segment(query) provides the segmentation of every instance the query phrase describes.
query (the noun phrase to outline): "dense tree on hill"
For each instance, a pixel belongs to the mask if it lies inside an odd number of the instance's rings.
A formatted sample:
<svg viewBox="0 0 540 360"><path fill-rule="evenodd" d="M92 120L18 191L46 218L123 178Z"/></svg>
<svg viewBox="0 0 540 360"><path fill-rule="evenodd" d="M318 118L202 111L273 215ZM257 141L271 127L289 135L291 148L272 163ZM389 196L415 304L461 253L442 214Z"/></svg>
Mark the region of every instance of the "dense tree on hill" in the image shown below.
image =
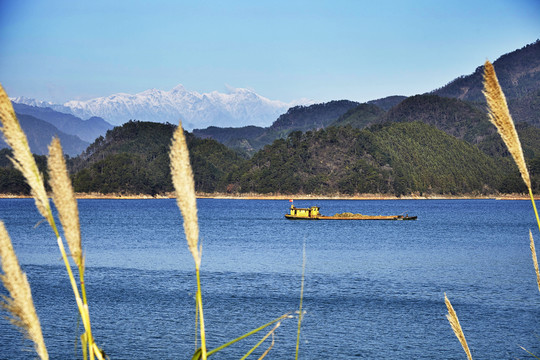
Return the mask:
<svg viewBox="0 0 540 360"><path fill-rule="evenodd" d="M78 158L73 160L70 164L71 169L75 172L73 182L75 190L79 192L122 193L134 193L155 194L173 191L170 175L169 158L168 153L173 132L176 126L170 124L130 121L122 126L109 130L105 137L100 137ZM215 141L208 139L200 139L186 132L186 136L197 190L206 192L223 191L226 185L223 179L229 171L234 170L243 160L236 153Z"/></svg>
<svg viewBox="0 0 540 360"><path fill-rule="evenodd" d="M496 133L496 129L489 121L486 113L466 102L456 99L440 97L435 95L426 94L413 96L408 98L379 118L379 122L407 122L420 121L434 126L450 135L474 144L482 140L483 137Z"/></svg>
<svg viewBox="0 0 540 360"><path fill-rule="evenodd" d="M399 104L399 103L407 98L406 96L395 95L393 96L389 96L384 98L373 100L366 102L369 104L375 105L383 110L387 111L391 109L393 107Z"/></svg>
<svg viewBox="0 0 540 360"><path fill-rule="evenodd" d="M444 194L495 192L500 184L504 171L495 161L470 144L450 136L424 123L414 122L378 125L362 130L345 127L329 128L325 130L291 133L287 139L281 139L266 147L241 168L236 176L239 180L237 186L240 192L317 193L321 194L344 193L387 193L400 195L414 192Z"/></svg>
<svg viewBox="0 0 540 360"><path fill-rule="evenodd" d="M345 126L349 125L352 127L360 129L364 128L374 123L378 122L381 117L385 114L384 110L377 106L372 104L364 103L348 111L331 124L331 126Z"/></svg>
<svg viewBox="0 0 540 360"><path fill-rule="evenodd" d="M11 149L5 148L0 150L0 193L7 194L15 194L30 195L30 188L23 176L17 169L15 169L10 159L13 155ZM43 175L45 182L48 180L46 156L42 155L33 155L39 170Z"/></svg>
<svg viewBox="0 0 540 360"><path fill-rule="evenodd" d="M525 122L540 128L540 89L531 92L526 95L521 97L508 100L508 105L514 121L519 122Z"/></svg>
<svg viewBox="0 0 540 360"><path fill-rule="evenodd" d="M279 117L270 127L271 130L279 132L285 130L306 130L323 128L329 125L347 111L359 105L359 103L347 100L338 100L340 101L335 101L307 106L296 106L291 108L284 114Z"/></svg>

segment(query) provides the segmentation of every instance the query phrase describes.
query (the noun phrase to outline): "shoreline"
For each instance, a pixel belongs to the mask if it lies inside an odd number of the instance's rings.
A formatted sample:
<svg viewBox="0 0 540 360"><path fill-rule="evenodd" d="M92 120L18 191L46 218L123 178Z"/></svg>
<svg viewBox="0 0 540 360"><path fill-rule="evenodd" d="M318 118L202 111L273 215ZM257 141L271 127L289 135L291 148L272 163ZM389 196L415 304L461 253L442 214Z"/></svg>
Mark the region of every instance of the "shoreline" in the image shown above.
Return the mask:
<svg viewBox="0 0 540 360"><path fill-rule="evenodd" d="M530 196L523 194L474 195L417 195L413 194L399 197L393 195L375 194L341 195L309 195L301 194L297 195L265 194L252 194L254 193L242 194L210 193L196 193L197 199L220 199L243 200L348 200L488 200L530 200ZM133 200L156 199L175 199L174 193L161 194L153 196L145 194L111 194L89 193L75 193L76 199L112 199ZM18 199L33 198L29 195L0 194L0 199ZM535 200L540 199L540 195L536 195Z"/></svg>

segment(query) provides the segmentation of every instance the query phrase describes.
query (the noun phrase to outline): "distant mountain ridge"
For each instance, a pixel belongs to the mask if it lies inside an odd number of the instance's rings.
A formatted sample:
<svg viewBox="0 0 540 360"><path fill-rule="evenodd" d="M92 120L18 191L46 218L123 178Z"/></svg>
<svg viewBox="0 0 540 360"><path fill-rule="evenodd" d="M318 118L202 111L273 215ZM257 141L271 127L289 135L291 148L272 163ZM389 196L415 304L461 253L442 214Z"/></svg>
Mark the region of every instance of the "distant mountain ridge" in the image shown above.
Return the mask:
<svg viewBox="0 0 540 360"><path fill-rule="evenodd" d="M59 130L65 133L78 136L81 139L89 143L93 142L98 137L105 134L107 130L113 129L113 125L98 117L92 117L87 120L83 120L73 115L59 112L54 110L49 107L39 107L16 103L13 103L14 110L18 114L30 115L54 125Z"/></svg>
<svg viewBox="0 0 540 360"><path fill-rule="evenodd" d="M62 147L65 153L71 156L76 156L82 153L90 143L85 141L74 135L68 134L61 131L53 125L45 121L30 115L18 114L17 116L22 128L26 135L32 153L39 155L43 155L48 154L48 147L53 137L57 137L61 140ZM8 147L0 135L0 149Z"/></svg>
<svg viewBox="0 0 540 360"><path fill-rule="evenodd" d="M101 117L115 125L119 125L131 120L137 120L176 124L181 119L185 128L189 130L195 127L220 126L233 126L237 127L249 125L265 126L273 121L290 107L295 105L310 103L306 99L289 103L269 99L258 94L251 90L242 88L230 89L230 93L221 93L216 91L201 94L197 92L186 90L181 84L168 91L151 89L135 94L120 93L84 101L69 101L61 105L48 103L22 97L11 99L15 102L40 107L48 107L61 112L70 113L81 118L89 118L95 116Z"/></svg>
<svg viewBox="0 0 540 360"><path fill-rule="evenodd" d="M279 116L270 127L265 128L251 126L239 128L229 128L210 127L206 129L194 129L193 134L201 138L212 138L234 149L242 151L250 155L279 138L286 138L292 131L305 131L327 127L335 121L342 115L351 109L359 105L359 103L347 100L339 100L305 106L297 106L289 108L287 112Z"/></svg>
<svg viewBox="0 0 540 360"><path fill-rule="evenodd" d="M540 39L535 42L527 45L519 49L503 55L496 59L493 63L499 81L507 99L512 99L521 97L526 95L533 91L538 90L540 82ZM451 97L474 102L485 102L482 92L483 86L483 78L484 66L480 64L472 74L456 78L446 85L433 91L432 94L438 95L444 97Z"/></svg>
<svg viewBox="0 0 540 360"><path fill-rule="evenodd" d="M351 126L355 128L362 129L374 124L389 122L408 122L421 121L431 125L453 136L473 144L478 144L496 133L495 128L488 122L482 93L483 83L483 66L479 66L473 74L459 77L443 87L426 94L408 97L400 96L392 96L367 102L351 108L330 124L324 126ZM540 128L540 40L509 53L502 55L494 63L503 90L507 96L510 110L516 123L524 122ZM237 131L233 128L226 128L226 141L217 127L209 131L202 129L193 131L196 136L211 137L233 148L245 148L251 146L254 151L295 130L305 131L322 128L317 117L321 107L312 106L304 108L312 115L303 118L301 124L296 120L294 124L287 119L287 114L283 114L270 128L278 130L282 127L289 130L280 136L269 137L270 130L252 137L256 132ZM298 109L292 108L294 116L298 116Z"/></svg>

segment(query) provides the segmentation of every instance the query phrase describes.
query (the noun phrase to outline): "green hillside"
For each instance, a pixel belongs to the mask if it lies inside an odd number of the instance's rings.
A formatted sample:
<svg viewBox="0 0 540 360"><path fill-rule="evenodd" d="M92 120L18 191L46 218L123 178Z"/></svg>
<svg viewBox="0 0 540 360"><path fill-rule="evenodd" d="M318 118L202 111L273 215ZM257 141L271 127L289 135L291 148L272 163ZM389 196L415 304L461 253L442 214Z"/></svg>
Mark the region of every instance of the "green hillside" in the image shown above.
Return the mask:
<svg viewBox="0 0 540 360"><path fill-rule="evenodd" d="M521 97L508 100L508 105L512 115L513 119L517 122L525 122L540 128L540 89L537 90L531 92L526 95Z"/></svg>
<svg viewBox="0 0 540 360"><path fill-rule="evenodd" d="M366 103L374 105L386 111L399 104L399 103L407 98L406 96L394 95L392 96L388 96L380 99L372 100L371 100Z"/></svg>
<svg viewBox="0 0 540 360"><path fill-rule="evenodd" d="M345 126L349 125L352 127L361 129L365 127L378 121L378 119L386 112L377 106L372 104L364 103L348 111L331 124L331 126Z"/></svg>
<svg viewBox="0 0 540 360"><path fill-rule="evenodd" d="M234 175L237 180L236 187L240 192L314 193L322 194L343 193L347 194L362 193L382 193L402 195L413 192L443 194L472 193L488 193L496 191L506 173L501 165L474 146L453 137L429 125L419 122L377 125L363 130L346 127L334 127L324 130L292 133L287 139L278 140L258 153Z"/></svg>
<svg viewBox="0 0 540 360"><path fill-rule="evenodd" d="M0 150L0 193L5 194L17 194L30 195L30 189L20 171L16 170L9 158L13 158L12 149L5 148ZM45 155L33 155L39 170L43 174L45 182L48 180L47 167L47 159Z"/></svg>
<svg viewBox="0 0 540 360"><path fill-rule="evenodd" d="M478 143L484 137L492 134L496 132L495 128L489 121L485 112L470 104L457 99L447 98L427 94L413 96L406 99L379 118L379 122L407 122L420 121L432 125L448 134L471 143Z"/></svg>
<svg viewBox="0 0 540 360"><path fill-rule="evenodd" d="M70 167L75 174L73 180L74 187L76 192L125 193L134 193L155 194L173 191L170 176L168 152L173 132L176 126L169 124L131 121L121 126L108 131L105 137L98 138L81 156L70 163ZM236 153L215 141L207 139L198 139L190 133L186 133L191 162L193 167L196 187L199 191L213 192L222 189L224 178L228 171L233 170L238 167L242 160Z"/></svg>

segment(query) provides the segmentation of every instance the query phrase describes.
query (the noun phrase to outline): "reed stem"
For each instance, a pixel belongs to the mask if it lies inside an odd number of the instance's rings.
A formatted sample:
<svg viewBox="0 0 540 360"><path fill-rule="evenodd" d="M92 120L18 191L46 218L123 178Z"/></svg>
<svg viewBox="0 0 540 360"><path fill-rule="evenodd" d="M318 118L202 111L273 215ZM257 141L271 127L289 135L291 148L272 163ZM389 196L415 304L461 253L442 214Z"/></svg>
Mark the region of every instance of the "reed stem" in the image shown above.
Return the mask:
<svg viewBox="0 0 540 360"><path fill-rule="evenodd" d="M540 220L537 209L535 203L534 196L531 187L528 188L528 189L535 215L537 223L539 229L540 231Z"/></svg>
<svg viewBox="0 0 540 360"><path fill-rule="evenodd" d="M233 340L210 351L209 351L207 355L210 356L215 353L231 345L252 335L277 322L281 321L281 320L290 316L290 312L285 314L275 319L270 322L255 329Z"/></svg>
<svg viewBox="0 0 540 360"><path fill-rule="evenodd" d="M201 290L200 271L196 266L197 288L196 301L197 303L200 321L200 330L201 342L202 360L206 360L207 358L206 338L205 333L204 321Z"/></svg>
<svg viewBox="0 0 540 360"><path fill-rule="evenodd" d="M281 324L281 322L278 322L261 340L244 355L240 360L244 360L254 351L271 335L273 335L275 331Z"/></svg>
<svg viewBox="0 0 540 360"><path fill-rule="evenodd" d="M305 243L304 241L303 248L303 260L302 267L301 288L300 300L299 311L298 325L297 334L296 349L295 356L295 360L299 359L298 358L299 348L301 325L303 315L302 312L303 299L304 285L305 276L306 258Z"/></svg>
<svg viewBox="0 0 540 360"><path fill-rule="evenodd" d="M88 304L83 303L68 259L61 237L57 236L57 241L70 281L76 300L77 304L82 320L86 333L87 339L90 358L92 360L94 359L94 351L93 346L95 345L93 340L88 309Z"/></svg>

